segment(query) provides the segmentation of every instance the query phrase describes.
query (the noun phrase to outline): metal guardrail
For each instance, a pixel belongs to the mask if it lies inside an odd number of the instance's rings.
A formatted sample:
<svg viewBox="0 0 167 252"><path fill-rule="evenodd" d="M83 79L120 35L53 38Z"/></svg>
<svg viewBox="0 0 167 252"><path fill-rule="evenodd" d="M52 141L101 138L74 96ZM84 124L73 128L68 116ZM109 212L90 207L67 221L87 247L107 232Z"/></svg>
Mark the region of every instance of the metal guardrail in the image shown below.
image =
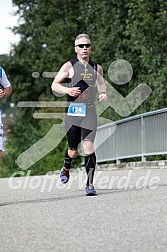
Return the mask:
<svg viewBox="0 0 167 252"><path fill-rule="evenodd" d="M121 159L131 158L136 157L141 157L142 161L146 161L147 156L167 154L167 108L158 110L138 115L124 119L98 127L95 141L95 145L97 157L97 163L100 163L115 160L119 163ZM103 143L104 136L110 136L106 139ZM113 132L111 135L111 130Z"/></svg>

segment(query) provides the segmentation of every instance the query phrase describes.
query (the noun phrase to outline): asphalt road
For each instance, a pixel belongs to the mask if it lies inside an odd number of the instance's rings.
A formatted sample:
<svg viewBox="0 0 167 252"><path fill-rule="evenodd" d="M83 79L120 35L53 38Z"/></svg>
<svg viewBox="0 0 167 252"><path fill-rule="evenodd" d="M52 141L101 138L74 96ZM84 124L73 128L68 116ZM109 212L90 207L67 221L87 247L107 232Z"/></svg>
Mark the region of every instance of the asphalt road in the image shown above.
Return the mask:
<svg viewBox="0 0 167 252"><path fill-rule="evenodd" d="M54 251L71 252L97 252L101 251L126 252L163 252L167 252L167 169L154 169L150 170L142 169L136 170L96 170L95 186L99 195L90 197L86 196L84 192L85 180L85 172L81 171L71 172L71 177L69 183L63 186L59 183L58 175L49 175L34 177L27 176L23 178L20 177L7 179L0 179L0 251L6 252L50 252Z"/></svg>

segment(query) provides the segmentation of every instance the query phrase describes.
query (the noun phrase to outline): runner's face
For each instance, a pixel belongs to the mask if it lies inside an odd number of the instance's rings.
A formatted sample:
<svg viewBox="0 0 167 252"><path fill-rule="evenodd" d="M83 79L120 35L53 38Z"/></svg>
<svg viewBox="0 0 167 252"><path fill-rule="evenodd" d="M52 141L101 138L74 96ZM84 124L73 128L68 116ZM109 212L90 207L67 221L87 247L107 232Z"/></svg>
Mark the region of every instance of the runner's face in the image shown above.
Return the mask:
<svg viewBox="0 0 167 252"><path fill-rule="evenodd" d="M89 46L91 43L89 39L82 37L84 38L81 38L77 40L76 39L75 46L76 44L75 49L76 54L77 52L77 56L82 58L83 59L88 58L90 56L91 50L91 46ZM88 45L87 47L84 45Z"/></svg>

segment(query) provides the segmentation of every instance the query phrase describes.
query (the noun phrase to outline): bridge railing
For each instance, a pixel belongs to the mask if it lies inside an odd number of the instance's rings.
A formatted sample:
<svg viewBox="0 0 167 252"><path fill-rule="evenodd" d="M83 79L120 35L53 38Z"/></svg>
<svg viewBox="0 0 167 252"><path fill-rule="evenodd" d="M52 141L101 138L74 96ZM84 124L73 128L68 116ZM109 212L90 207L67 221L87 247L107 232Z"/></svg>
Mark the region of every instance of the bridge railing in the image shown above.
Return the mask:
<svg viewBox="0 0 167 252"><path fill-rule="evenodd" d="M138 115L124 119L98 127L95 141L95 145L97 157L97 163L105 162L115 160L118 164L121 159L131 158L136 157L141 157L142 161L145 161L147 156L167 154L167 108L158 110ZM104 142L104 136L108 136L106 140Z"/></svg>

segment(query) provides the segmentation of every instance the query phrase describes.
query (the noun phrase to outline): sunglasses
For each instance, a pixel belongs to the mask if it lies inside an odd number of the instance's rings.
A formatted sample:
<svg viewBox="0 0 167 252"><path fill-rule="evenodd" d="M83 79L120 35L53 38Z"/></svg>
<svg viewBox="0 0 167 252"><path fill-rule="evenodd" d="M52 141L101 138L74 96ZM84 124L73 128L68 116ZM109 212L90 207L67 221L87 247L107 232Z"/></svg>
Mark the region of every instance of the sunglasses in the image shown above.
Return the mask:
<svg viewBox="0 0 167 252"><path fill-rule="evenodd" d="M77 44L79 45L75 45L78 46L80 48L84 48L84 47L88 48L92 45L90 44Z"/></svg>

